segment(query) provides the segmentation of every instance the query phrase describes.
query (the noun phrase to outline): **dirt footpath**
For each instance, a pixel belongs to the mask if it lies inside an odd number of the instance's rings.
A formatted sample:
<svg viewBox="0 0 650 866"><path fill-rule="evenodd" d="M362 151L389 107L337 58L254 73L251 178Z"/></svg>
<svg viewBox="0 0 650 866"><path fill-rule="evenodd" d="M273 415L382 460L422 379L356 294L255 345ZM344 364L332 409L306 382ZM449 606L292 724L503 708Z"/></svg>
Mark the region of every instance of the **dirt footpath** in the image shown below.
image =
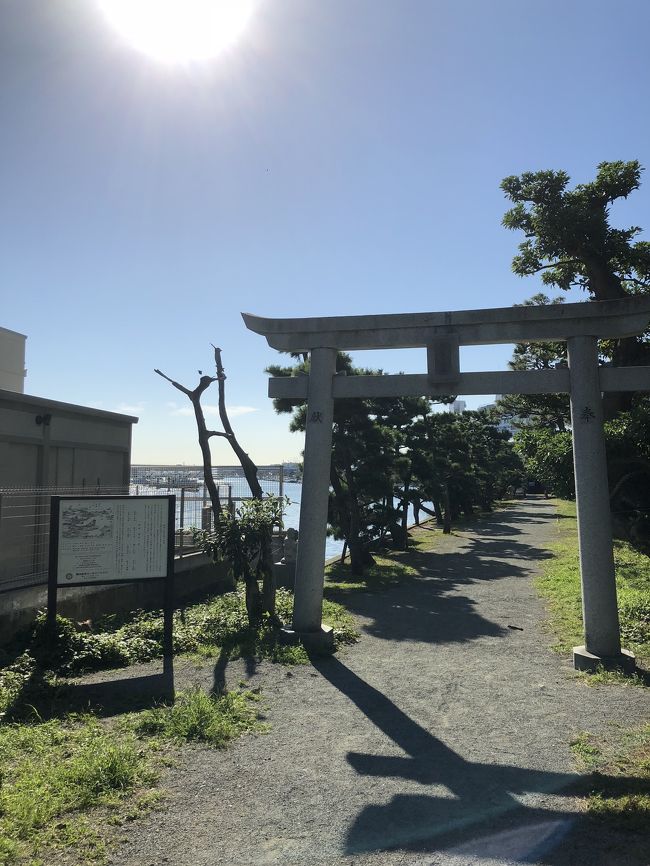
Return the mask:
<svg viewBox="0 0 650 866"><path fill-rule="evenodd" d="M225 673L231 686L244 679L261 688L271 728L269 734L242 738L224 752L193 747L163 781L169 793L164 809L132 825L110 861L117 866L198 866L260 864L356 864L360 866L460 866L517 863L555 864L559 866L649 866L648 838L596 829L582 814L569 742L581 729L597 733L612 724L631 724L648 718L650 701L642 689L613 687L589 688L573 679L570 664L547 649L552 639L543 630L544 611L531 583L557 531L558 519L551 504L538 499L523 501L465 531L441 539L433 553L412 555L419 576L378 594L352 594L349 601L364 636L357 646L311 667L283 668L266 663L253 667L233 662ZM211 685L215 670L184 667L181 679Z"/></svg>

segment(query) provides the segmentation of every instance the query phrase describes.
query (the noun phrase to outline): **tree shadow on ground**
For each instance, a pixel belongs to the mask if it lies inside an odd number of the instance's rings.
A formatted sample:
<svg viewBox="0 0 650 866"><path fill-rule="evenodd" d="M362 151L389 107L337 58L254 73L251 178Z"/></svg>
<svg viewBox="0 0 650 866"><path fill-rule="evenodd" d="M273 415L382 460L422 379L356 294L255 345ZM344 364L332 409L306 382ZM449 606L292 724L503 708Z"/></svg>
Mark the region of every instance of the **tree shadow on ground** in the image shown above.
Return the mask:
<svg viewBox="0 0 650 866"><path fill-rule="evenodd" d="M396 566L380 565L378 581L373 578L347 587L340 580L340 568L335 575L338 585L325 585L326 598L342 603L352 612L372 622L363 626L365 633L387 640L409 640L433 643L464 642L486 636L501 637L507 634L506 628L481 616L476 609L476 603L467 596L451 592L465 585L514 577L529 578L530 572L525 565L553 556L548 551L513 538L495 540L465 539L461 551L448 553L444 552L411 550L391 555ZM405 565L415 573L400 577Z"/></svg>
<svg viewBox="0 0 650 866"><path fill-rule="evenodd" d="M233 652L238 645L235 641L222 647L213 670L213 676L212 693L218 695L222 694L227 690L226 673L228 664L233 657L241 657ZM252 655L244 655L243 659L245 666L245 672L247 679L251 679L257 671L258 665L258 659Z"/></svg>
<svg viewBox="0 0 650 866"><path fill-rule="evenodd" d="M487 532L485 533L475 533L480 537L468 541L461 555L472 554L480 558L491 557L497 560L504 560L520 559L532 562L537 562L553 558L553 553L549 550L523 543L514 539L502 538L492 538L496 533Z"/></svg>
<svg viewBox="0 0 650 866"><path fill-rule="evenodd" d="M426 786L435 793L394 795L390 801L365 806L347 831L346 854L403 848L412 852L444 853L445 857L466 857L462 862L473 862L476 857L489 857L516 862L568 866L577 862L588 864L625 862L626 866L647 866L647 836L628 839L620 860L599 860L609 838L607 830L570 810L561 802L554 806L553 797L584 797L590 788L590 777L572 773L549 772L512 766L469 762L412 719L381 692L364 681L335 658L311 660L322 676L352 701L366 717L406 754L402 757L347 752L347 761L358 774L372 778L396 778ZM648 780L619 777L611 781L628 793L650 790ZM545 802L525 806L516 798L540 794Z"/></svg>
<svg viewBox="0 0 650 866"><path fill-rule="evenodd" d="M506 629L476 613L476 603L463 595L448 596L441 594L443 590L430 584L423 588L412 579L397 587L382 593L370 593L344 594L334 591L326 593L328 598L345 604L346 608L355 614L371 621L361 627L365 632L379 638L397 641L417 641L431 643L464 642L484 636L500 637L506 635Z"/></svg>

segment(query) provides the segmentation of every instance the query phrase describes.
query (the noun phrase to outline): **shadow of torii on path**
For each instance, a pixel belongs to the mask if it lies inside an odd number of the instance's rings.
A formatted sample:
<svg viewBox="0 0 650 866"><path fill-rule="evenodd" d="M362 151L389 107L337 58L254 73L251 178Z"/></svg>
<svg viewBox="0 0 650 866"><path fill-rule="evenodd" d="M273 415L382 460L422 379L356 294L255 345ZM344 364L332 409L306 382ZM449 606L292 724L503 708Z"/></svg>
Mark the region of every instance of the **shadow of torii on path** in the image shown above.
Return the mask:
<svg viewBox="0 0 650 866"><path fill-rule="evenodd" d="M574 812L561 809L523 806L515 795L575 796L586 793L588 778L579 774L543 771L507 765L478 763L466 760L413 720L380 691L367 683L335 658L315 659L311 660L322 676L352 701L374 725L407 754L403 757L348 752L347 760L358 774L370 777L398 778L439 789L435 794L396 794L389 802L365 806L349 829L346 841L346 854L399 848L412 851L443 852L447 855L481 857L558 865L573 862L556 856L560 842L565 842L580 821ZM629 778L615 780L628 791L643 790L648 781ZM647 866L646 859L634 859L633 855L624 860L628 866ZM586 857L585 864L597 861Z"/></svg>

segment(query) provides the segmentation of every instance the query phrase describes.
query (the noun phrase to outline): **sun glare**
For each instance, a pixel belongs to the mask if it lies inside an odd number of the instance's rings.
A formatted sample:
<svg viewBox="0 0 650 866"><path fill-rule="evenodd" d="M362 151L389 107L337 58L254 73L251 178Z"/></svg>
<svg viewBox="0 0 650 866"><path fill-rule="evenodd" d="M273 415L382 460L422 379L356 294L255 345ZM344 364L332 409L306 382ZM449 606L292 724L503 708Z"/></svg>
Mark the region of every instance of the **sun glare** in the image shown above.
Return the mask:
<svg viewBox="0 0 650 866"><path fill-rule="evenodd" d="M236 42L245 29L253 13L256 0L98 0L99 6L110 23L133 48L160 62L174 64L209 60Z"/></svg>

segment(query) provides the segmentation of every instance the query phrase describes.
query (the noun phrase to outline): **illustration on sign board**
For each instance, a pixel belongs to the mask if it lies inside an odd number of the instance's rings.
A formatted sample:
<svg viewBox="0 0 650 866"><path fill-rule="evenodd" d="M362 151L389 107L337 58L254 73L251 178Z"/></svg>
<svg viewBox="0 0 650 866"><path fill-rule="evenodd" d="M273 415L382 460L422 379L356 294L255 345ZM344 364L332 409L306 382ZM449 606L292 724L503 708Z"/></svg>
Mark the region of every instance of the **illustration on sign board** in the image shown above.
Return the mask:
<svg viewBox="0 0 650 866"><path fill-rule="evenodd" d="M64 508L62 514L62 538L111 538L113 534L114 510L112 506L107 507L100 503L79 504L75 503Z"/></svg>

